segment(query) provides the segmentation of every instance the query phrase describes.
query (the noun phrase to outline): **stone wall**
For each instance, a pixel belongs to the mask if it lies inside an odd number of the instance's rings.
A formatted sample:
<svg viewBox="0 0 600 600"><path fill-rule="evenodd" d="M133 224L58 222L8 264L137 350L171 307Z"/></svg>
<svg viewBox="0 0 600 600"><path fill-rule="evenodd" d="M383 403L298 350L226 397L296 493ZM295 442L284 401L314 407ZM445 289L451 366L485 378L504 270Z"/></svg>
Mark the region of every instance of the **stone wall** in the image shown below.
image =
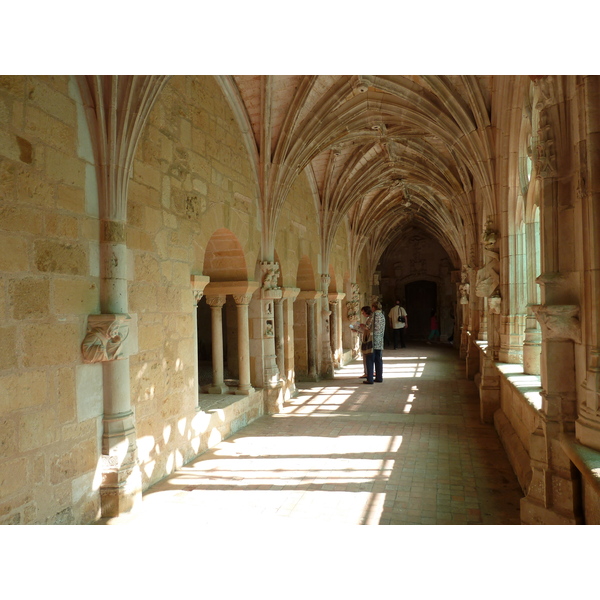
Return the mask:
<svg viewBox="0 0 600 600"><path fill-rule="evenodd" d="M99 312L98 212L94 170L77 85L69 77L0 77L0 341L0 523L63 523L86 522L95 518L99 510L98 484L102 404L98 366L82 366L80 345L86 330L87 314Z"/></svg>
<svg viewBox="0 0 600 600"><path fill-rule="evenodd" d="M246 150L228 105L213 78L173 77L157 100L138 148L129 196L127 237L133 268L129 289L130 311L138 315L139 353L131 358L132 403L135 410L139 457L144 488L158 481L206 448L196 417L198 402L194 372L197 358L194 325L194 302L190 285L190 274L202 274L207 246L214 233L225 228L238 240L243 250L248 272L247 277L252 279L260 245L255 188ZM228 266L213 261L210 268L213 274Z"/></svg>

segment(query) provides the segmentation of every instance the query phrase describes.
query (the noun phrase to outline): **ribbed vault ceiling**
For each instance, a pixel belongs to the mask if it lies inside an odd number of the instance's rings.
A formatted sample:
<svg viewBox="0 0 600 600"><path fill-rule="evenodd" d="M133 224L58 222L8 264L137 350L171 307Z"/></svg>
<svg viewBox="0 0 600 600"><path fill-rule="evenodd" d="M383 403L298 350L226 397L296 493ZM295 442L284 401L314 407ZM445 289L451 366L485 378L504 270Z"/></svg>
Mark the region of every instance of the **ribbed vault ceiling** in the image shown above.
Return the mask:
<svg viewBox="0 0 600 600"><path fill-rule="evenodd" d="M368 246L376 258L409 226L418 226L437 238L452 258L456 259L465 252L465 224L472 220L472 189L475 181L482 190L491 189L492 171L490 130L491 76L237 76L218 78L250 138L254 153L263 209L269 230L275 232L280 209L292 184L300 172L305 171L312 185L320 213L320 232L326 256L339 227L347 222L353 251L357 254Z"/></svg>

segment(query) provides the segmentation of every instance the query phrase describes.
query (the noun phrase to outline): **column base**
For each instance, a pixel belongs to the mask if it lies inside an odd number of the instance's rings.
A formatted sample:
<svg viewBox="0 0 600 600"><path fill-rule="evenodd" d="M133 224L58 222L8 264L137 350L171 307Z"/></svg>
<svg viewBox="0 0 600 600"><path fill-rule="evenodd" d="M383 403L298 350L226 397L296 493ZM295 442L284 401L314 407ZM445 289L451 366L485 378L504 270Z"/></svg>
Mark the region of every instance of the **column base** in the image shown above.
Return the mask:
<svg viewBox="0 0 600 600"><path fill-rule="evenodd" d="M229 391L229 387L224 384L219 384L215 385L212 385L207 388L209 394L227 394Z"/></svg>
<svg viewBox="0 0 600 600"><path fill-rule="evenodd" d="M102 518L114 518L134 511L141 507L142 501L141 478L141 473L139 479L139 488L137 484L133 485L129 481L119 486L101 486L100 490L101 508L101 514ZM130 479L134 476L131 474ZM130 489L133 487L137 489Z"/></svg>
<svg viewBox="0 0 600 600"><path fill-rule="evenodd" d="M234 392L235 395L249 395L255 392L255 389L251 386L247 386L249 387L237 388Z"/></svg>
<svg viewBox="0 0 600 600"><path fill-rule="evenodd" d="M102 480L100 488L101 510L102 517L116 517L133 510L141 505L142 497L142 483L141 472L137 460L137 448L134 440L125 438L111 448L110 454L102 454Z"/></svg>
<svg viewBox="0 0 600 600"><path fill-rule="evenodd" d="M282 412L284 403L284 388L280 387L275 388L268 388L264 390L265 398L265 412L268 414L278 414Z"/></svg>

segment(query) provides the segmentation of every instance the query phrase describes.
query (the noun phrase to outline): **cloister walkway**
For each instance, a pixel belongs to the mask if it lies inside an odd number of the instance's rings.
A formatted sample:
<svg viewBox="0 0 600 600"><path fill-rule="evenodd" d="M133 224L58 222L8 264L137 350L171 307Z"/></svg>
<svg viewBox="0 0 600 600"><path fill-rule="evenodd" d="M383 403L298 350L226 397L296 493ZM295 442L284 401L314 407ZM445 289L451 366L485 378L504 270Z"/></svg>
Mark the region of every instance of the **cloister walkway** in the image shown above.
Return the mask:
<svg viewBox="0 0 600 600"><path fill-rule="evenodd" d="M414 345L403 350L384 350L384 382L371 385L362 384L362 363L357 361L337 371L333 380L298 384L299 393L280 414L260 418L148 490L138 514L105 521L109 524L145 525L177 522L189 525L212 525L283 520L329 524L519 524L519 501L523 494L493 426L480 423L477 391L473 382L464 377L464 368L454 349L444 345Z"/></svg>

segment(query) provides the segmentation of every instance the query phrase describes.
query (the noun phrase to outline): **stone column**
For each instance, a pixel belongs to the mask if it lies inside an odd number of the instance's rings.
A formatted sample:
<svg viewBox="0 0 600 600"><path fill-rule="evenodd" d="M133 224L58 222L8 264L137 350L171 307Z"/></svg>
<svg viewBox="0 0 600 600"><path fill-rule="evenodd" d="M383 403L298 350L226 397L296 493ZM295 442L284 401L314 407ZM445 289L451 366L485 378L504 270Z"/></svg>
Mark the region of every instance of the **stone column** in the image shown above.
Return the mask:
<svg viewBox="0 0 600 600"><path fill-rule="evenodd" d="M212 295L206 297L207 302L211 309L212 352L212 363L213 383L208 389L209 393L214 394L222 394L227 393L228 389L224 382L224 350L222 326L222 308L226 301L226 296L222 295Z"/></svg>
<svg viewBox="0 0 600 600"><path fill-rule="evenodd" d="M525 325L523 347L523 361L524 373L535 375L540 375L541 333L540 327L532 307L540 303L539 296L539 287L536 280L527 281L526 287L527 301L527 310L525 318ZM532 222L526 224L527 256L527 273L535 273L536 277L540 274L538 265L541 258L539 255L540 249L536 243L537 234L536 230L540 223Z"/></svg>
<svg viewBox="0 0 600 600"><path fill-rule="evenodd" d="M198 397L198 403L199 401L199 385L198 362L198 339L197 314L198 304L201 300L203 296L204 290L210 279L209 276L191 275L191 283L193 298L193 320L194 342L196 350L196 361L194 367L194 388Z"/></svg>
<svg viewBox="0 0 600 600"><path fill-rule="evenodd" d="M459 349L459 356L462 360L466 358L468 349L468 332L469 310L470 294L469 269L467 265L463 265L460 274L460 282L457 288L458 292L457 297L457 306L455 318L455 331L457 327L460 334Z"/></svg>
<svg viewBox="0 0 600 600"><path fill-rule="evenodd" d="M332 378L334 373L334 362L330 334L332 326L332 313L329 307L328 293L331 277L327 274L321 274L321 314L322 318L321 323L321 363L320 376L327 378Z"/></svg>
<svg viewBox="0 0 600 600"><path fill-rule="evenodd" d="M306 299L307 315L307 341L308 363L308 377L312 380L317 381L318 377L317 372L317 347L315 315L316 298Z"/></svg>
<svg viewBox="0 0 600 600"><path fill-rule="evenodd" d="M164 76L113 76L78 76L77 80L86 114L95 164L100 215L100 252L101 270L100 289L101 311L106 315L122 315L128 318L127 277L127 252L125 230L127 214L128 185L140 136L152 107L168 78ZM135 508L141 501L141 473L138 464L136 434L130 395L129 359L127 352L111 357L115 339L106 340L106 349L101 351L103 366L104 430L102 440L102 481L100 487L102 517L113 517Z"/></svg>
<svg viewBox="0 0 600 600"><path fill-rule="evenodd" d="M250 377L250 362L249 339L248 312L248 306L252 298L252 294L246 294L242 295L233 295L237 308L239 367L239 386L235 393L241 395L249 395L255 391L251 384Z"/></svg>
<svg viewBox="0 0 600 600"><path fill-rule="evenodd" d="M334 368L341 368L343 361L343 351L341 325L340 300L345 297L345 293L329 293L328 296L331 315L330 319L331 327L331 332L330 339L332 355L333 355Z"/></svg>
<svg viewBox="0 0 600 600"><path fill-rule="evenodd" d="M142 483L137 458L137 445L133 411L131 407L129 361L128 355L120 357L108 354L103 366L104 411L103 424L102 451L103 472L100 492L103 517L112 517L130 511L140 503ZM125 223L103 220L101 224L101 309L103 314L120 314L129 319L128 310L127 277L127 250L125 242Z"/></svg>
<svg viewBox="0 0 600 600"><path fill-rule="evenodd" d="M481 366L481 348L477 343L479 336L481 313L477 306L478 302L476 298L471 300L466 310L467 316L466 327L466 355L465 359L466 369L466 375L468 379L474 380L477 373L479 373Z"/></svg>
<svg viewBox="0 0 600 600"><path fill-rule="evenodd" d="M577 192L582 204L582 217L581 230L583 238L583 244L587 251L583 253L584 269L584 306L586 318L591 325L585 328L584 341L587 361L586 376L581 388L582 399L579 416L576 423L576 437L581 443L600 451L600 309L598 305L600 294L600 218L600 76L585 76L583 80L585 113L586 117L585 127L586 139L579 143L579 153L582 158L579 165L579 179Z"/></svg>
<svg viewBox="0 0 600 600"><path fill-rule="evenodd" d="M284 314L284 303L287 301L282 297L274 300L275 335L275 344L276 360L280 378L285 387L286 381L285 358L285 349Z"/></svg>
<svg viewBox="0 0 600 600"><path fill-rule="evenodd" d="M283 297L285 301L284 310L284 367L283 376L285 380L285 393L286 399L293 397L297 394L295 379L294 344L294 313L293 304L300 292L299 288L282 288Z"/></svg>
<svg viewBox="0 0 600 600"><path fill-rule="evenodd" d="M329 318L331 328L330 335L331 352L333 356L333 364L334 368L338 369L341 367L340 358L340 349L338 343L338 300L329 298L329 308L331 315L330 320Z"/></svg>
<svg viewBox="0 0 600 600"><path fill-rule="evenodd" d="M336 345L338 350L339 356L340 367L343 366L344 357L343 334L342 306L342 302L346 295L344 292L338 293L338 297L336 305L337 325L337 332Z"/></svg>
<svg viewBox="0 0 600 600"><path fill-rule="evenodd" d="M532 470L532 479L527 495L521 502L521 519L526 524L576 524L580 521L579 508L581 504L580 490L574 468L561 446L560 440L563 435L573 435L575 427L575 420L577 415L575 385L575 365L574 344L581 342L581 331L578 316L580 307L571 305L540 305L533 308L542 327L542 408L540 412L540 424L530 439L530 454Z"/></svg>
<svg viewBox="0 0 600 600"><path fill-rule="evenodd" d="M349 324L357 322L360 320L360 295L358 283L349 283L349 299L346 303L346 317ZM360 354L358 341L360 337L348 327L344 327L342 333L342 345L352 349L352 358L358 358Z"/></svg>
<svg viewBox="0 0 600 600"><path fill-rule="evenodd" d="M525 374L540 375L541 334L538 323L531 306L528 306L526 318L526 323L523 347L523 366Z"/></svg>

